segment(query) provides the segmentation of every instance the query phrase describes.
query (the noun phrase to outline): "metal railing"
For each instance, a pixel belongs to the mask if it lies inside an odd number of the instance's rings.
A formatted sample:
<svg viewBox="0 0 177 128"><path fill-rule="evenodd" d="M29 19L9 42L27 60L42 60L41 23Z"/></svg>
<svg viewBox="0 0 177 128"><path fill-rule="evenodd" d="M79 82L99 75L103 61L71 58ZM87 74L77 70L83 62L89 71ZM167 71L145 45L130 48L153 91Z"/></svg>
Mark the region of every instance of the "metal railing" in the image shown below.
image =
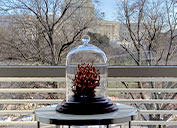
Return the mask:
<svg viewBox="0 0 177 128"><path fill-rule="evenodd" d="M175 66L155 67L157 66L151 67L143 67L131 66L127 67L121 66L109 66L108 71L108 80L110 81L119 82L123 81L130 82L134 81L143 82L152 82L150 81L157 82L171 82L169 81L177 82L177 67ZM0 66L0 82L56 82L65 81L65 67L63 66L7 66ZM133 88L129 89L121 88L110 88L107 90L112 92L131 93L177 93L177 88L170 89L170 88L166 89L156 88ZM0 93L53 93L66 92L65 88L50 89L42 88L38 88L33 89L29 88L15 88L11 89L5 88L1 88ZM23 104L27 103L44 104L54 104L59 103L64 99L0 99L0 104ZM145 103L151 103L149 104L158 103L166 103L177 104L177 99L114 99L113 102L125 103L129 103L131 104L136 103L140 104ZM144 121L136 120L132 122L132 125L177 125L177 121ZM139 114L177 114L177 110L139 110ZM17 114L33 114L34 110L1 110L0 115ZM36 121L18 121L4 122L0 122L0 125L8 124L13 125L17 125L21 124L26 125L30 125L36 123Z"/></svg>

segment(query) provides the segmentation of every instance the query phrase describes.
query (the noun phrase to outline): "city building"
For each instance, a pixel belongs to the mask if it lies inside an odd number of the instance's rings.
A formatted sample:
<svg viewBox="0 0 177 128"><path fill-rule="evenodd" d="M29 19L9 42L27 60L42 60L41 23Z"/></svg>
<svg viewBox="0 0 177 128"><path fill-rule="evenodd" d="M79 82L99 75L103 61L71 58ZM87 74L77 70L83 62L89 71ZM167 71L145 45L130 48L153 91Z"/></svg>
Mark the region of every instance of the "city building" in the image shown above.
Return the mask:
<svg viewBox="0 0 177 128"><path fill-rule="evenodd" d="M76 17L80 16L81 17L89 21L93 20L92 21L92 24L90 28L87 30L90 32L99 34L108 36L110 40L119 40L120 36L119 38L120 24L114 21L104 21L106 20L96 18L95 13L95 7L91 0L73 0L72 2L74 6L68 11L68 15L74 11L75 11L73 16ZM66 4L68 1L70 0L66 0ZM77 9L75 12L76 7ZM81 5L83 6L80 6Z"/></svg>

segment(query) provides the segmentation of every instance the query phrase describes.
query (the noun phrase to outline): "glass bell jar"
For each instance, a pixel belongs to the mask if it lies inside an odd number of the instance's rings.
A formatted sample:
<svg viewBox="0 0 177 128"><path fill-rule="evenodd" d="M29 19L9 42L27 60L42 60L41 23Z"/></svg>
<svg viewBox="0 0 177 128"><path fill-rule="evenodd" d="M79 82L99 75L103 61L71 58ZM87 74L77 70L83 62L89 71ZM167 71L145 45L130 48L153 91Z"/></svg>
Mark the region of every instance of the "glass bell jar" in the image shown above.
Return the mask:
<svg viewBox="0 0 177 128"><path fill-rule="evenodd" d="M106 88L107 90L107 58L105 53L99 48L89 43L90 42L90 38L88 35L84 36L83 36L82 40L83 44L78 46L74 48L67 54L66 61L66 80L67 90L66 101L68 101L71 96L90 97L97 95L95 96L102 96L107 97Z"/></svg>
<svg viewBox="0 0 177 128"><path fill-rule="evenodd" d="M83 44L78 46L73 49L67 54L66 61L66 80L67 92L66 101L64 101L60 104L57 105L56 110L58 112L68 114L81 115L100 114L112 112L118 110L118 109L117 105L112 102L111 100L106 98L107 96L106 91L107 93L107 58L104 52L99 48L91 44L89 44L90 40L90 36L84 36L82 39Z"/></svg>

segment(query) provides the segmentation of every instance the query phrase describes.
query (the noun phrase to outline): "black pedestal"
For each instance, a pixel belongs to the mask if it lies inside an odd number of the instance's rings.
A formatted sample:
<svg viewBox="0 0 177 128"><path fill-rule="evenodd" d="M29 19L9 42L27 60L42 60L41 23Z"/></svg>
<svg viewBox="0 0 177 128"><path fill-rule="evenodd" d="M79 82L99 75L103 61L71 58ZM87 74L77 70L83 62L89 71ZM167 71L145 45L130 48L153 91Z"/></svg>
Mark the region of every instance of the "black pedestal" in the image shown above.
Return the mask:
<svg viewBox="0 0 177 128"><path fill-rule="evenodd" d="M65 102L65 101L58 105L57 104L56 111L57 111L61 113L70 114L80 115L97 114L102 114L112 112L117 110L118 109L117 105L114 104L111 100L107 99L106 98L101 96L85 97L74 97L74 96L70 98L68 102Z"/></svg>

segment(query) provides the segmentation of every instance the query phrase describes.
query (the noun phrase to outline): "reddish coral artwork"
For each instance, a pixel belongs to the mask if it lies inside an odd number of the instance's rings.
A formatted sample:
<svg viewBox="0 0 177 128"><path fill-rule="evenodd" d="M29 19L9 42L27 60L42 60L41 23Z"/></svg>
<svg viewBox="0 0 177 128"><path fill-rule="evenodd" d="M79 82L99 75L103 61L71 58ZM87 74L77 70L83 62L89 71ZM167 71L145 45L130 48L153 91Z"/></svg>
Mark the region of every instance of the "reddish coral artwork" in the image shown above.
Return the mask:
<svg viewBox="0 0 177 128"><path fill-rule="evenodd" d="M72 91L74 92L75 96L81 96L86 97L95 96L95 88L100 85L100 74L99 70L95 70L97 69L93 66L93 62L90 64L86 64L84 63L80 65L79 63L78 67L77 72L76 72L74 80L73 78L73 82Z"/></svg>

